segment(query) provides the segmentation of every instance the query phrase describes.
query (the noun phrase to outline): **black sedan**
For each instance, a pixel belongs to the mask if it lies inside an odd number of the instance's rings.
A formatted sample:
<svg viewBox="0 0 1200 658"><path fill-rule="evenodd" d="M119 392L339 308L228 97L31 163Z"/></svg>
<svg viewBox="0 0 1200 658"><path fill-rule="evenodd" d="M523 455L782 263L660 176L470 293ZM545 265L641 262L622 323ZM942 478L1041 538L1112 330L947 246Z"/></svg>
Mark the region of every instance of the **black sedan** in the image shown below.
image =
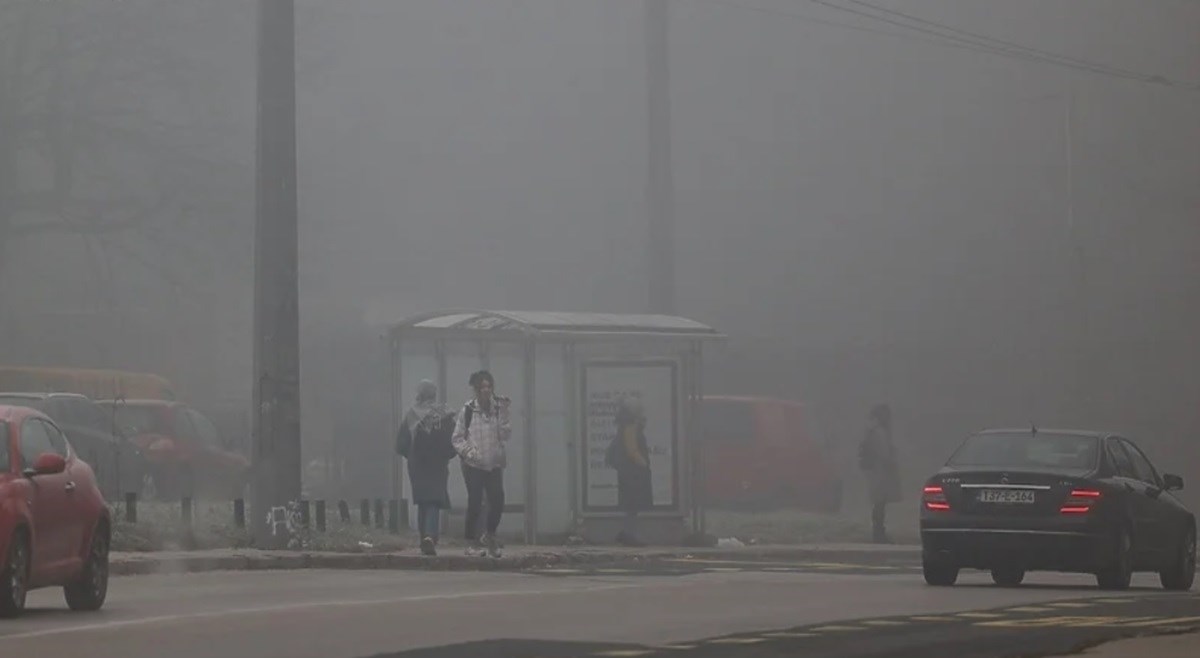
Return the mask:
<svg viewBox="0 0 1200 658"><path fill-rule="evenodd" d="M1019 586L1027 571L1052 571L1094 574L1101 589L1128 589L1133 572L1158 572L1163 588L1182 591L1191 589L1196 571L1196 519L1172 493L1184 488L1181 476L1160 474L1133 441L1106 433L1031 429L1019 430L990 430L971 435L923 488L920 523L925 581L934 586L953 586L962 568L989 570L996 585Z"/></svg>

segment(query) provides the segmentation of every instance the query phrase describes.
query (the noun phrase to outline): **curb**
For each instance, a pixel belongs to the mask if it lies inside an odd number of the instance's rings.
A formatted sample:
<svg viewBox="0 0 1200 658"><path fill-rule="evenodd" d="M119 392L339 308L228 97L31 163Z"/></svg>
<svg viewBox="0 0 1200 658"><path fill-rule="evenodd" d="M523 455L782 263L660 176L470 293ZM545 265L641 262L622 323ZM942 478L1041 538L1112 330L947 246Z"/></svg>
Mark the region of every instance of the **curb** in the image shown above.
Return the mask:
<svg viewBox="0 0 1200 658"><path fill-rule="evenodd" d="M504 571L513 572L557 566L584 565L606 565L687 560L706 561L805 560L835 562L912 563L919 558L919 548L901 546L885 548L783 547L733 549L702 549L636 553L595 550L584 550L564 552L526 553L494 559L468 557L464 555L443 555L434 557L399 553L347 553L263 552L226 555L157 555L153 553L114 555L110 563L110 575L117 576L198 573L220 571L296 570L305 569L364 570L483 571Z"/></svg>

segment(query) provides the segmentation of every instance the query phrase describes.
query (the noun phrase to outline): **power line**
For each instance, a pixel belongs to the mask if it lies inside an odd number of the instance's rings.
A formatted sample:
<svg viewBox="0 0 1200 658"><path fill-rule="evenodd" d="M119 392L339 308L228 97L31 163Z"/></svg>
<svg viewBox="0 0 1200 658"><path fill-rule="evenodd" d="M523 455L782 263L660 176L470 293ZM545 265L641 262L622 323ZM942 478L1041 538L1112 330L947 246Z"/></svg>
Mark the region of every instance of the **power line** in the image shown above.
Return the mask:
<svg viewBox="0 0 1200 658"><path fill-rule="evenodd" d="M888 15L895 16L908 21L990 44L1002 49L1031 54L1043 58L1071 64L1098 73L1103 73L1145 82L1183 88L1200 89L1200 85L1168 79L1162 76L1112 66L1040 49L966 30L911 14L879 6L864 0L845 0L846 2ZM821 5L839 8L836 4L821 0L809 0ZM844 12L849 8L842 8Z"/></svg>
<svg viewBox="0 0 1200 658"><path fill-rule="evenodd" d="M1160 75L1140 73L1031 48L989 37L968 37L969 32L963 30L958 34L946 34L958 30L947 26L942 31L908 23L823 0L808 0L814 4L903 29L904 32L873 28L862 25L833 21L779 9L769 8L731 0L708 0L711 4L772 15L815 24L854 30L947 47L994 55L1032 63L1048 64L1115 78L1160 85L1193 92L1200 91L1200 84L1170 79ZM933 38L921 38L913 33L928 35ZM879 7L880 11L891 12Z"/></svg>

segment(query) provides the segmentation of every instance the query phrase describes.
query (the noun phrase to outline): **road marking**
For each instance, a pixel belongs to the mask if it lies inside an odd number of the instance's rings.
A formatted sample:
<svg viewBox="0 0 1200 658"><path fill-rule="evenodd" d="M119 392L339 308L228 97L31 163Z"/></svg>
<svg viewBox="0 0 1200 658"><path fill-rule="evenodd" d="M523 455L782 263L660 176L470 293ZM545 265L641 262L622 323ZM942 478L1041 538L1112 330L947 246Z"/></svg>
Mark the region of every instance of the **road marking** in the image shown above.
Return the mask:
<svg viewBox="0 0 1200 658"><path fill-rule="evenodd" d="M708 644L729 645L747 645L761 643L767 641L764 637L752 637L750 638L721 638L708 641Z"/></svg>
<svg viewBox="0 0 1200 658"><path fill-rule="evenodd" d="M1073 602L1058 602L1056 603L1050 603L1045 605L1056 608L1069 608L1076 609L1093 607L1093 603Z"/></svg>
<svg viewBox="0 0 1200 658"><path fill-rule="evenodd" d="M634 650L616 650L606 651L594 654L592 655L608 658L635 658L652 654L653 650L636 649Z"/></svg>
<svg viewBox="0 0 1200 658"><path fill-rule="evenodd" d="M833 625L828 625L809 629L814 632L844 632L866 630L857 626Z"/></svg>
<svg viewBox="0 0 1200 658"><path fill-rule="evenodd" d="M585 573L581 570L564 568L550 568L546 569L540 569L535 571L535 573L544 574L561 574L572 575Z"/></svg>
<svg viewBox="0 0 1200 658"><path fill-rule="evenodd" d="M977 619L994 619L1003 617L1005 615L997 613L975 612L968 612L955 615L960 618Z"/></svg>
<svg viewBox="0 0 1200 658"><path fill-rule="evenodd" d="M908 619L920 621L935 622L944 622L955 621L954 617L936 616L913 616Z"/></svg>
<svg viewBox="0 0 1200 658"><path fill-rule="evenodd" d="M1032 613L1048 612L1052 610L1050 608L1034 606L1024 606L1018 607L1008 608L1007 611L1012 612L1034 612Z"/></svg>
<svg viewBox="0 0 1200 658"><path fill-rule="evenodd" d="M765 637L782 639L815 637L818 634L805 632L771 632L762 634Z"/></svg>
<svg viewBox="0 0 1200 658"><path fill-rule="evenodd" d="M902 626L907 625L907 622L894 620L870 620L859 623L872 626Z"/></svg>
<svg viewBox="0 0 1200 658"><path fill-rule="evenodd" d="M1135 601L1137 599L1131 598L1099 598L1097 599L1093 599L1094 602L1110 604L1115 604L1130 603Z"/></svg>
<svg viewBox="0 0 1200 658"><path fill-rule="evenodd" d="M1127 627L1140 627L1164 625L1174 623L1179 624L1200 623L1200 617L1170 618L1166 619L1155 617L1086 616L1061 616L1055 617L1011 619L983 622L976 622L977 626L1009 628L1080 627L1097 627L1104 626Z"/></svg>
<svg viewBox="0 0 1200 658"><path fill-rule="evenodd" d="M679 651L692 650L697 648L697 645L681 644L677 644L673 645L668 645L659 647L660 650L675 651Z"/></svg>
<svg viewBox="0 0 1200 658"><path fill-rule="evenodd" d="M503 597L540 596L634 589L643 589L651 586L662 587L662 584L621 583L575 588L515 590L498 590L422 595L381 599L348 600L295 603L226 609L215 611L154 616L135 619L110 621L0 635L0 642L83 632L112 630L131 627L159 624L173 624L186 620L218 619L228 617L239 617L255 614L267 614L326 608L337 608L425 602L429 601Z"/></svg>
<svg viewBox="0 0 1200 658"><path fill-rule="evenodd" d="M741 568L731 567L711 567L706 569L707 571L717 573L731 573L742 572L745 570Z"/></svg>
<svg viewBox="0 0 1200 658"><path fill-rule="evenodd" d="M1192 617L1183 617L1159 619L1152 618L1142 621L1120 624L1121 626L1136 627L1158 626L1171 624L1186 625L1200 623L1200 616L1194 616Z"/></svg>

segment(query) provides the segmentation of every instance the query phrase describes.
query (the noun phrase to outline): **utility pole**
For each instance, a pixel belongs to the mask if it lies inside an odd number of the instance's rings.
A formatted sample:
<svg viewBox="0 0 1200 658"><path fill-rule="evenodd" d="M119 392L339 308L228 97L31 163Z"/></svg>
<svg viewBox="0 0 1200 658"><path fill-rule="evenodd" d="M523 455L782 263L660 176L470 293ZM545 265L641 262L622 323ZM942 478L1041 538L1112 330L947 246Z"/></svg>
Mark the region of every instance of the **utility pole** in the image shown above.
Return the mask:
<svg viewBox="0 0 1200 658"><path fill-rule="evenodd" d="M645 28L648 92L648 140L649 148L647 190L648 222L647 267L649 278L649 304L651 313L674 314L674 218L670 115L670 91L668 61L669 39L669 0L645 0Z"/></svg>
<svg viewBox="0 0 1200 658"><path fill-rule="evenodd" d="M299 379L298 245L296 171L295 52L294 4L292 0L258 0L256 203L253 383L254 404L251 514L255 545L264 548L285 548L290 538L284 527L267 521L273 511L299 499L301 491L301 461Z"/></svg>

